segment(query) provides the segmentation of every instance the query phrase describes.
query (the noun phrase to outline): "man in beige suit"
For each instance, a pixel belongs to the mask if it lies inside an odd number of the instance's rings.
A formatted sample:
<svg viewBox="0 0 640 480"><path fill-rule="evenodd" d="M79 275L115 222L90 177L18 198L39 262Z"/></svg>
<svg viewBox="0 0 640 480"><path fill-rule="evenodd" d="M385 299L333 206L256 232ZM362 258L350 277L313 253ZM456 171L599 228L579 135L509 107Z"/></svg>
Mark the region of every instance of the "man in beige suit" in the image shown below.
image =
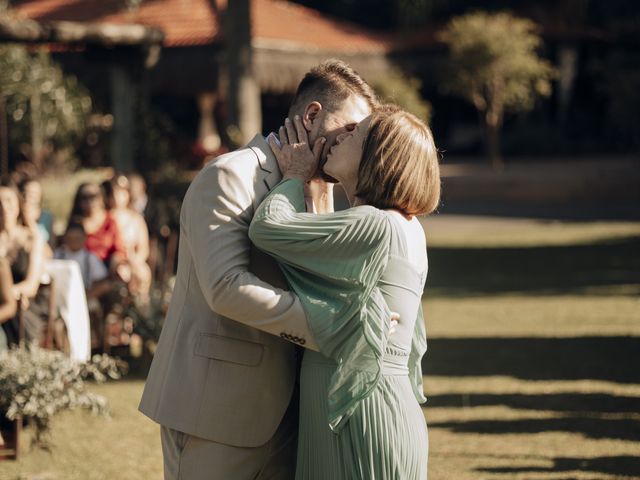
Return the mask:
<svg viewBox="0 0 640 480"><path fill-rule="evenodd" d="M297 397L293 394L296 381L296 344L316 349L299 300L288 290L275 261L251 247L247 234L254 211L267 194L281 179L276 160L264 138L258 134L246 147L222 156L207 164L192 182L184 198L180 218L180 238L177 276L171 303L140 404L143 413L161 425L165 478L189 480L290 479L294 477L297 428ZM377 105L373 90L349 67L340 61L328 61L311 70L301 81L289 111L289 117L300 115L312 145L320 136L326 139L321 157L323 161L340 133L355 127Z"/></svg>

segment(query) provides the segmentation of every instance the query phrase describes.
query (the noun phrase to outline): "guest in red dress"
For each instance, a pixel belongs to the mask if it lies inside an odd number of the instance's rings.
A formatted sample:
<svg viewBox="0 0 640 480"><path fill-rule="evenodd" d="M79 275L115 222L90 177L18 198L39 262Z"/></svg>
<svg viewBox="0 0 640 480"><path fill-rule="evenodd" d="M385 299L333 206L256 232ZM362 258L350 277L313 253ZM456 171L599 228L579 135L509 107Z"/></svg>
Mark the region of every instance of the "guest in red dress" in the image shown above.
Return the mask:
<svg viewBox="0 0 640 480"><path fill-rule="evenodd" d="M101 190L97 184L89 183L83 183L78 187L69 219L69 223L80 223L84 228L86 235L86 249L94 254L103 261L110 271L122 280L128 282L130 278L130 271L127 261L126 250L117 224L113 216L106 210Z"/></svg>

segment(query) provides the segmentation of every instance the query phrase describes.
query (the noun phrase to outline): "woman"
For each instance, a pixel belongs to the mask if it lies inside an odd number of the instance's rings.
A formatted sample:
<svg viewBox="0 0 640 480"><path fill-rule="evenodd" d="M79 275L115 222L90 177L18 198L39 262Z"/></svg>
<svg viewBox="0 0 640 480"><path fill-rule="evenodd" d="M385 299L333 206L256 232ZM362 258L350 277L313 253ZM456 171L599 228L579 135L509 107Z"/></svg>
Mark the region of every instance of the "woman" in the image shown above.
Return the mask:
<svg viewBox="0 0 640 480"><path fill-rule="evenodd" d="M129 181L126 176L119 174L102 184L106 202L109 211L117 223L127 255L127 261L131 268L132 277L128 287L143 304L147 302L151 283L151 271L147 263L149 255L149 240L147 224L142 216L130 207L130 200Z"/></svg>
<svg viewBox="0 0 640 480"><path fill-rule="evenodd" d="M49 211L42 208L42 187L39 181L34 177L27 177L19 182L18 189L20 193L22 205L22 219L25 226L33 230L37 230L43 240L47 257L50 258L52 253L50 246L52 239L53 217Z"/></svg>
<svg viewBox="0 0 640 480"><path fill-rule="evenodd" d="M16 317L15 316L17 311L17 303L12 293L13 281L12 279L10 266L5 258L0 257L0 325L4 324ZM5 333L4 328L0 328L0 353L8 348L7 337Z"/></svg>
<svg viewBox="0 0 640 480"><path fill-rule="evenodd" d="M106 210L102 193L98 185L91 183L84 183L79 186L75 196L73 205L68 224L79 223L83 226L86 234L86 248L97 256L112 272L117 274L123 281L128 282L130 278L130 272L126 260L126 251L118 225L112 215Z"/></svg>
<svg viewBox="0 0 640 480"><path fill-rule="evenodd" d="M18 191L10 181L3 181L0 185L0 258L5 258L9 263L13 279L12 296L17 300L23 299L29 307L24 316L25 328L25 333L27 340L39 342L43 336L42 310L34 301L40 285L40 280L43 269L45 247L44 242L36 230L29 229L19 223L20 205ZM12 332L6 330L11 342L17 341L17 327Z"/></svg>
<svg viewBox="0 0 640 480"><path fill-rule="evenodd" d="M416 215L430 213L437 207L440 191L438 156L430 130L413 115L390 106L363 120L354 131L342 133L328 155L323 171L340 182L352 201L353 208L337 213L318 215L304 213L304 184L315 174L321 145L316 145L312 154L306 144L307 134L299 120L280 131L281 148L269 141L283 172L284 181L272 191L254 215L249 236L258 247L277 258L290 284L301 300L320 352L305 351L301 372L300 421L296 479L426 479L428 442L426 425L419 403L424 401L420 360L427 347L420 303L427 271L426 242ZM389 337L390 310L400 313L400 321L394 333Z"/></svg>

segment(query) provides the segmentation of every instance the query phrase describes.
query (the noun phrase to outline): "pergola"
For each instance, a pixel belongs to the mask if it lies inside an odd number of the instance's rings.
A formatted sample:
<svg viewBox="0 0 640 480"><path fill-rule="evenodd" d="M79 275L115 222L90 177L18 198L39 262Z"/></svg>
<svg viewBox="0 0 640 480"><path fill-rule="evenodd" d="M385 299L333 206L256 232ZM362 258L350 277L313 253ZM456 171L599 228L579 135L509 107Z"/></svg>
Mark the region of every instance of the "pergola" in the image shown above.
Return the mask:
<svg viewBox="0 0 640 480"><path fill-rule="evenodd" d="M133 169L135 139L131 137L134 108L132 91L141 84L147 93L189 96L195 98L200 114L198 133L198 141L206 150L213 151L220 145L220 137L213 117L217 102L224 98L225 86L222 78L224 36L222 31L221 10L216 0L168 0L142 1L129 10L121 0L18 0L14 6L14 13L24 20L17 21L0 21L0 41L12 41L49 44L57 59L75 66L90 64L93 69L106 69L114 119L111 153L114 165L125 170ZM349 23L328 17L301 5L279 0L251 0L251 42L255 79L261 93L278 94L293 93L303 75L311 66L331 57L338 57L347 61L369 81L374 81L388 71L389 42L383 37Z"/></svg>

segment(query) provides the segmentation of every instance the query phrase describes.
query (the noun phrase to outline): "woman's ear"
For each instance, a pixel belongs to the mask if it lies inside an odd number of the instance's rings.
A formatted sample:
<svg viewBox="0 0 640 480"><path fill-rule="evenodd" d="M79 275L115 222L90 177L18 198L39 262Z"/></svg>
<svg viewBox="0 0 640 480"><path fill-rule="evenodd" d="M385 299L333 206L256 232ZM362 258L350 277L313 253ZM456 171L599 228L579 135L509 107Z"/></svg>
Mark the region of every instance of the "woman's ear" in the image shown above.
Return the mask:
<svg viewBox="0 0 640 480"><path fill-rule="evenodd" d="M314 122L322 110L322 106L318 101L314 101L306 105L303 113L302 120L304 126L307 131L311 131Z"/></svg>

